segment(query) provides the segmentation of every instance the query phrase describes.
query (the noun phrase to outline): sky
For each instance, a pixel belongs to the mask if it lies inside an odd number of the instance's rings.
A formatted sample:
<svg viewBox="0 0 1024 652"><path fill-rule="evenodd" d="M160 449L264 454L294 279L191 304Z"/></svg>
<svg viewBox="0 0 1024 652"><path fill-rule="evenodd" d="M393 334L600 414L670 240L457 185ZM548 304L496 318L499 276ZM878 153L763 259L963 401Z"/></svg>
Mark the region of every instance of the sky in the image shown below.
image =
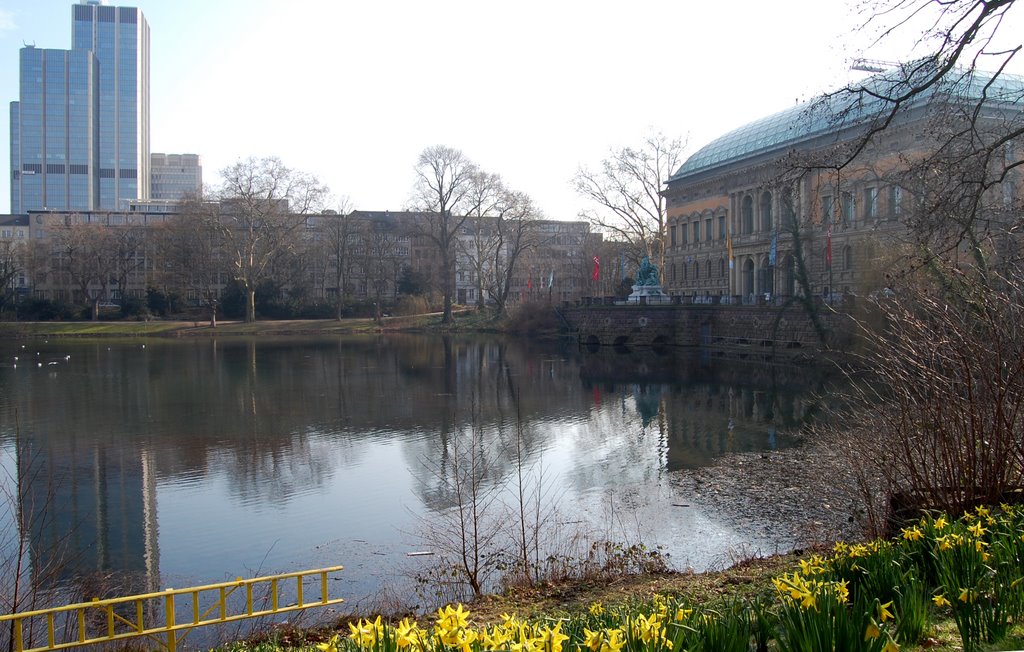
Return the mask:
<svg viewBox="0 0 1024 652"><path fill-rule="evenodd" d="M292 168L314 174L333 191L335 207L347 196L350 207L365 210L400 210L410 202L418 153L436 143L456 148L484 169L502 175L509 187L529 193L549 219L572 220L589 205L573 191L570 181L579 166L597 167L613 148L639 144L651 130L687 141L684 157L728 131L864 76L850 69L851 60L863 54L885 60L906 59L909 47L892 41L865 51L873 35L858 0L733 0L729 2L631 0L523 0L513 3L450 0L373 2L344 0L140 0L120 3L141 8L151 27L151 151L201 155L205 184L217 186L221 169L247 157L277 156ZM66 49L71 46L71 0L0 0L0 106L18 98L18 50L25 45ZM9 207L9 123L5 118L0 129L5 174L0 175L0 206ZM1012 23L1000 29L1013 35Z"/></svg>

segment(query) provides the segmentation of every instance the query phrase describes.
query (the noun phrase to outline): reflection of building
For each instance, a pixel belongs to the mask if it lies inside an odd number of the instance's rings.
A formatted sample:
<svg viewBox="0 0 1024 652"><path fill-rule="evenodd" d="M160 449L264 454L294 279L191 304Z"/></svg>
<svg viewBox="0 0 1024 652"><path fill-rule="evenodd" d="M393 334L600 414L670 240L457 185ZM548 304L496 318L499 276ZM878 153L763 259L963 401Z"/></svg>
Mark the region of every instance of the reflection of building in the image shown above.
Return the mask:
<svg viewBox="0 0 1024 652"><path fill-rule="evenodd" d="M123 573L131 588L126 592L123 582L118 585L119 593L156 591L159 586L159 553L156 524L156 488L153 464L147 451L94 442L84 451L76 450L72 441L69 449L37 448L29 444L19 457L19 482L29 484L21 490L25 500L21 506L30 532L32 573L50 580L99 577L111 573Z"/></svg>
<svg viewBox="0 0 1024 652"><path fill-rule="evenodd" d="M871 97L839 93L765 117L719 137L692 155L666 183L669 229L663 284L674 294L740 296L745 302L766 295L790 296L797 293L794 233L799 233L813 294L868 291L882 286L884 270L878 270L880 252L905 230L903 222L914 207L914 195L923 193L909 177L908 168L938 147L937 136L946 132L964 105L978 106L985 92L986 104L978 125L1020 125L1024 80L1004 74L990 89L978 75L943 82L904 106L894 121L872 139L853 165L843 167L841 174L826 164L864 136L885 107ZM863 83L883 95L899 83L881 74ZM1007 206L1012 204L1013 189L1007 186L1005 195ZM730 239L735 265L728 264Z"/></svg>
<svg viewBox="0 0 1024 652"><path fill-rule="evenodd" d="M43 49L30 46L21 49L19 101L11 103L11 211L17 213L45 209L68 210L119 209L126 200L149 197L149 25L138 8L107 6L93 0L73 6L72 48L68 50Z"/></svg>

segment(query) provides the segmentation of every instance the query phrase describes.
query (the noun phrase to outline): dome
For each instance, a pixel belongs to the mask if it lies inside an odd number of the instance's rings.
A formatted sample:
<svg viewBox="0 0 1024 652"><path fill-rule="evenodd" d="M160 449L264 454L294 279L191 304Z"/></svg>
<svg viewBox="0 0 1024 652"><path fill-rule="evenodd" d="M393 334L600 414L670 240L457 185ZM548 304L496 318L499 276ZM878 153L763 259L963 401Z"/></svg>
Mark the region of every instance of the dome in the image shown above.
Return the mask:
<svg viewBox="0 0 1024 652"><path fill-rule="evenodd" d="M842 91L828 94L752 122L721 136L699 150L686 160L668 181L672 182L729 163L769 153L777 153L797 143L832 133L836 142L849 129L868 124L874 119L886 117L893 104L885 99L905 94L912 84L926 79L933 68L924 64L907 73L883 73L871 77L849 92ZM994 80L991 73L958 71L918 94L904 107L919 106L939 94L974 101L985 98L989 101L1020 106L1024 103L1024 78L1004 73Z"/></svg>

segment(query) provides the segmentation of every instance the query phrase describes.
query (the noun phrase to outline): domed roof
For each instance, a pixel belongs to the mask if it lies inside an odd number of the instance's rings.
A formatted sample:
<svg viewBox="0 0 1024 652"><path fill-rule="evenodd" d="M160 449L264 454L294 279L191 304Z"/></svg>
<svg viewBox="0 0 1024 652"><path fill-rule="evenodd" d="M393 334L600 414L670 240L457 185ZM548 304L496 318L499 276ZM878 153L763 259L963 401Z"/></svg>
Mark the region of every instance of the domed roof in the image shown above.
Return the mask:
<svg viewBox="0 0 1024 652"><path fill-rule="evenodd" d="M668 181L671 182L722 165L764 154L779 153L798 143L829 134L837 141L851 128L867 124L877 118L886 116L893 104L884 98L904 95L911 86L926 78L933 68L919 66L909 72L883 73L868 78L858 88L828 94L752 122L719 137L690 156ZM948 74L942 83L933 85L913 98L905 107L923 104L938 94L976 101L981 99L1024 106L1024 78L1004 73L994 80L990 73L956 71Z"/></svg>

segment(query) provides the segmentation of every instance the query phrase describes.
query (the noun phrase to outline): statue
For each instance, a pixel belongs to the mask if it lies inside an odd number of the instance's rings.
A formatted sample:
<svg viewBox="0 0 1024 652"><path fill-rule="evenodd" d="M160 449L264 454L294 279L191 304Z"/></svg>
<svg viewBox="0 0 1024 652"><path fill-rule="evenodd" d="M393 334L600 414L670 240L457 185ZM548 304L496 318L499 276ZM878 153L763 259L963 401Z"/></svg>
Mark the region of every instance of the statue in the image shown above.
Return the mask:
<svg viewBox="0 0 1024 652"><path fill-rule="evenodd" d="M645 287L656 286L660 286L658 271L657 267L651 263L647 255L642 260L637 274L636 285Z"/></svg>

